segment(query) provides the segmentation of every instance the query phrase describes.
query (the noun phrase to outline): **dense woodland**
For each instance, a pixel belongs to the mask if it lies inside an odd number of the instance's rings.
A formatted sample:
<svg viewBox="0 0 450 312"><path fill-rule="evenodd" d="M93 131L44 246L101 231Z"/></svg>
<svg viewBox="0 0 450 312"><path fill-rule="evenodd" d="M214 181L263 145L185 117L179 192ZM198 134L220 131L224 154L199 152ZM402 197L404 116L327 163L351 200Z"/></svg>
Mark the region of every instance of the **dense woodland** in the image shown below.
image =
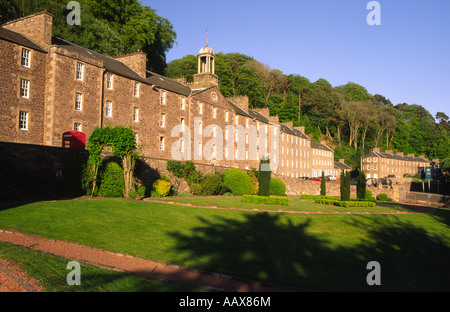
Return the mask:
<svg viewBox="0 0 450 312"><path fill-rule="evenodd" d="M412 153L442 160L450 157L450 118L442 111L433 116L421 104L393 103L381 94L370 95L365 87L353 82L334 87L325 79L319 79L314 82L300 75L285 75L280 71L260 62L249 56L238 53L216 53L216 73L220 80L220 90L226 96L248 95L251 108L269 107L271 114L280 116L280 121L293 121L295 126L305 126L306 132L313 140L327 140L327 144L334 149L336 159L344 158L348 164L355 168L359 167L360 157L376 146L383 150L391 149L397 152ZM185 77L189 82L197 71L197 56L189 55L166 64L165 54L172 48L176 38L176 33L170 21L157 15L151 7L141 5L138 0L78 0L81 5L82 22L80 26L67 26L66 17L70 10L65 9L69 0L0 0L0 23L44 10L51 12L54 16L54 35L107 55L114 56L139 50L148 54L148 69L171 78Z"/></svg>

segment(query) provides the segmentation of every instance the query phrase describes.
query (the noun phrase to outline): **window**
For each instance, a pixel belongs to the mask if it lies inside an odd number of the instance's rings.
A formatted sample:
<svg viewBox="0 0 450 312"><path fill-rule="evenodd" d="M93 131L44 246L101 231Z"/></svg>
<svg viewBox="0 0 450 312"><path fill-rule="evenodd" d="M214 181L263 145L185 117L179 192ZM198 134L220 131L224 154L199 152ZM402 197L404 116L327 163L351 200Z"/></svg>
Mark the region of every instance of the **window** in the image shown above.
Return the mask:
<svg viewBox="0 0 450 312"><path fill-rule="evenodd" d="M140 86L139 82L135 82L134 87L134 95L135 97L139 97L139 92Z"/></svg>
<svg viewBox="0 0 450 312"><path fill-rule="evenodd" d="M185 150L185 143L184 139L181 139L181 143L180 141L181 145L181 152L183 152L184 154Z"/></svg>
<svg viewBox="0 0 450 312"><path fill-rule="evenodd" d="M165 114L161 114L160 123L160 125L161 127L165 127Z"/></svg>
<svg viewBox="0 0 450 312"><path fill-rule="evenodd" d="M77 131L81 132L82 130L82 124L80 123L75 122L74 125L74 130Z"/></svg>
<svg viewBox="0 0 450 312"><path fill-rule="evenodd" d="M185 110L186 99L184 97L182 98L181 99L181 110Z"/></svg>
<svg viewBox="0 0 450 312"><path fill-rule="evenodd" d="M181 119L181 125L184 126L185 126L185 119L183 116Z"/></svg>
<svg viewBox="0 0 450 312"><path fill-rule="evenodd" d="M22 56L21 65L24 67L30 68L30 59L31 51L27 49L23 48L22 51Z"/></svg>
<svg viewBox="0 0 450 312"><path fill-rule="evenodd" d="M112 103L111 101L107 101L106 104L106 108L105 113L106 117L112 117Z"/></svg>
<svg viewBox="0 0 450 312"><path fill-rule="evenodd" d="M20 97L23 98L29 98L29 80L23 79L21 79L20 93Z"/></svg>
<svg viewBox="0 0 450 312"><path fill-rule="evenodd" d="M109 90L113 89L113 75L112 73L108 73L107 76L107 89L111 89Z"/></svg>
<svg viewBox="0 0 450 312"><path fill-rule="evenodd" d="M235 116L235 124L238 125L238 117L240 116Z"/></svg>
<svg viewBox="0 0 450 312"><path fill-rule="evenodd" d="M203 104L201 103L199 103L199 108L198 106L199 110L199 114L201 115L203 110Z"/></svg>
<svg viewBox="0 0 450 312"><path fill-rule="evenodd" d="M198 132L201 136L202 132L202 123L201 119L198 123Z"/></svg>
<svg viewBox="0 0 450 312"><path fill-rule="evenodd" d="M78 62L76 66L76 79L79 80L83 80L84 72L84 66L83 64Z"/></svg>
<svg viewBox="0 0 450 312"><path fill-rule="evenodd" d="M28 130L28 112L22 111L20 111L19 114L19 130Z"/></svg>
<svg viewBox="0 0 450 312"><path fill-rule="evenodd" d="M82 100L83 98L82 94L77 92L75 98L75 110L80 111L82 110Z"/></svg>
<svg viewBox="0 0 450 312"><path fill-rule="evenodd" d="M161 91L161 104L164 105L166 104L166 93L165 91Z"/></svg>
<svg viewBox="0 0 450 312"><path fill-rule="evenodd" d="M213 111L213 118L216 118L216 114L217 110L214 106Z"/></svg>
<svg viewBox="0 0 450 312"><path fill-rule="evenodd" d="M228 122L229 120L229 114L228 110L225 114L225 121Z"/></svg>
<svg viewBox="0 0 450 312"><path fill-rule="evenodd" d="M139 120L139 108L135 107L134 106L133 115L133 120L134 122L138 122Z"/></svg>
<svg viewBox="0 0 450 312"><path fill-rule="evenodd" d="M162 152L165 148L165 139L164 137L160 137L160 149Z"/></svg>

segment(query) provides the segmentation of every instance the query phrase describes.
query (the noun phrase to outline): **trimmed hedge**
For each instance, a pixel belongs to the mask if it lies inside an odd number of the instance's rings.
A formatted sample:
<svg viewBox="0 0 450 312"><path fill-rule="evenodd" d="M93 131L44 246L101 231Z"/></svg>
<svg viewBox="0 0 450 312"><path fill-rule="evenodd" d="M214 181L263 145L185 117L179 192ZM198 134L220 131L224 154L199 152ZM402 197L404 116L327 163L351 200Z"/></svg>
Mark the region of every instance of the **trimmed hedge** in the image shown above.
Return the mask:
<svg viewBox="0 0 450 312"><path fill-rule="evenodd" d="M241 198L241 202L253 203L260 204L265 204L284 205L289 205L289 199L284 197L267 196L247 195L243 195Z"/></svg>
<svg viewBox="0 0 450 312"><path fill-rule="evenodd" d="M271 178L270 181L270 194L272 195L285 196L286 194L286 187L285 183L281 180L276 178Z"/></svg>
<svg viewBox="0 0 450 312"><path fill-rule="evenodd" d="M338 196L331 196L317 195L313 195L303 194L302 196L301 194L301 199L329 199L340 200L340 197Z"/></svg>
<svg viewBox="0 0 450 312"><path fill-rule="evenodd" d="M320 204L333 205L343 207L372 207L376 206L376 203L372 201L358 200L343 201L339 200L327 199L316 199L315 202Z"/></svg>
<svg viewBox="0 0 450 312"><path fill-rule="evenodd" d="M223 186L231 189L231 193L234 195L248 195L252 194L252 183L250 178L246 172L240 169L236 168L232 168L224 172L223 177Z"/></svg>

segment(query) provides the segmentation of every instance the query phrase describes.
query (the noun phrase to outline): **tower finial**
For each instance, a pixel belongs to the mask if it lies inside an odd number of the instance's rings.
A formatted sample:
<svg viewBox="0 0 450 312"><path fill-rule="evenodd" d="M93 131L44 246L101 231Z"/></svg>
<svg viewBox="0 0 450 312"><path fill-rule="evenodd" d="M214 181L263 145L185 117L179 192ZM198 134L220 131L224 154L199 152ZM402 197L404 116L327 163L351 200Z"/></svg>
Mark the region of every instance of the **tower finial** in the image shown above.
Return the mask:
<svg viewBox="0 0 450 312"><path fill-rule="evenodd" d="M206 47L208 47L208 29L206 29Z"/></svg>

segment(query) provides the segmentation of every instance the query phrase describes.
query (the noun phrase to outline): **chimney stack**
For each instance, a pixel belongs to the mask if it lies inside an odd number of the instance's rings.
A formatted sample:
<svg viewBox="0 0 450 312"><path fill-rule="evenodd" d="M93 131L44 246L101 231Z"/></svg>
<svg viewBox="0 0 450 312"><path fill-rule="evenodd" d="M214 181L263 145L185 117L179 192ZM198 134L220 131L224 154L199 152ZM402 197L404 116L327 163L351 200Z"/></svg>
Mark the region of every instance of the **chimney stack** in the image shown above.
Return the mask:
<svg viewBox="0 0 450 312"><path fill-rule="evenodd" d="M53 15L48 12L44 11L39 13L34 14L15 20L9 22L2 25L6 29L22 34L45 50L48 51L48 50L52 43L52 31Z"/></svg>
<svg viewBox="0 0 450 312"><path fill-rule="evenodd" d="M121 62L127 66L141 76L145 78L146 76L146 68L147 54L143 52L135 52L137 53L133 53L115 57L115 59Z"/></svg>

